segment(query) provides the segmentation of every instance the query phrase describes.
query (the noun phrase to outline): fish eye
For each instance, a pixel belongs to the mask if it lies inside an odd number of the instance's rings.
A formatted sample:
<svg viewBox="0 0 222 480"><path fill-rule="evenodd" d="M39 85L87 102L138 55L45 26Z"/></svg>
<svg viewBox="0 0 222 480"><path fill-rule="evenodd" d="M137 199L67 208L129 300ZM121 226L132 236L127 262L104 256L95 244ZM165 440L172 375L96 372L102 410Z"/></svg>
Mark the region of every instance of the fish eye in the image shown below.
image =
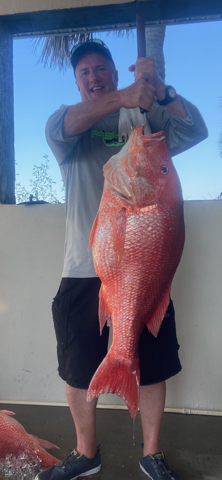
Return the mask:
<svg viewBox="0 0 222 480"><path fill-rule="evenodd" d="M164 174L168 174L169 170L170 169L166 166L162 166L161 168L161 172Z"/></svg>

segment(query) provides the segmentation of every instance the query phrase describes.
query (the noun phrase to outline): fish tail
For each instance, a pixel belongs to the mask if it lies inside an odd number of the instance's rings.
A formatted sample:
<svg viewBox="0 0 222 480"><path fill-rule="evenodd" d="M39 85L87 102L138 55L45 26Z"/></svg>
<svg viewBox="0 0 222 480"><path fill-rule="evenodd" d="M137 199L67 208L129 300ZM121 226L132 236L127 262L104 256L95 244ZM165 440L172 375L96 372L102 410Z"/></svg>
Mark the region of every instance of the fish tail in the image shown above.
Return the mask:
<svg viewBox="0 0 222 480"><path fill-rule="evenodd" d="M94 398L99 396L104 393L115 393L124 399L127 405L129 411L132 417L135 418L138 410L139 400L139 392L140 376L139 359L134 360L134 364L128 365L124 359L118 358L110 350L101 364L95 373L90 383L87 395L87 401L90 401Z"/></svg>

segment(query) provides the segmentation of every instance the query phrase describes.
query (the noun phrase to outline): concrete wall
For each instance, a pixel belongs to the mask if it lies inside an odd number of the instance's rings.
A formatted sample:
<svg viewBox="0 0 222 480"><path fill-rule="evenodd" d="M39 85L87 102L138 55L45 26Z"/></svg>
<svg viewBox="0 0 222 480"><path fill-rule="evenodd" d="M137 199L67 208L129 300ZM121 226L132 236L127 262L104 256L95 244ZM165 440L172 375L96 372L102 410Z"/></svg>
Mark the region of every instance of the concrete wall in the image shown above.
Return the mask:
<svg viewBox="0 0 222 480"><path fill-rule="evenodd" d="M61 402L66 402L64 382L57 375L56 343L51 315L51 301L57 290L62 269L64 233L64 205L17 206L13 205L0 205L0 388L0 401ZM222 201L191 201L185 203L186 241L183 257L174 281L172 295L176 310L178 339L181 346L180 353L183 370L179 375L168 381L167 400L167 407L213 410L222 410L222 384L221 380L222 360L221 283L222 261L221 250L222 240ZM119 398L111 394L100 398L101 403L123 403Z"/></svg>
<svg viewBox="0 0 222 480"><path fill-rule="evenodd" d="M29 12L40 11L52 10L73 8L77 8L86 7L107 5L111 4L115 4L130 3L135 1L133 0L9 0L1 0L0 5L0 15L8 15L12 14Z"/></svg>

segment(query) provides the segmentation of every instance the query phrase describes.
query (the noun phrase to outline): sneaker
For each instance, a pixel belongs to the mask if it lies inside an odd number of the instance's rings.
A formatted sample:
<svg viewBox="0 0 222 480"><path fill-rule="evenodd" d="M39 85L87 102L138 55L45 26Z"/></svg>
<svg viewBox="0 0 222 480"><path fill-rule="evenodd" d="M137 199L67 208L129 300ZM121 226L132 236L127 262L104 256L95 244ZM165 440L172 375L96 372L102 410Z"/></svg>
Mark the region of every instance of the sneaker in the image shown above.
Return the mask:
<svg viewBox="0 0 222 480"><path fill-rule="evenodd" d="M152 455L148 455L144 457L141 457L139 464L141 470L152 480L180 480L180 479L177 473L172 470L167 463L167 462L163 454L164 453L159 453Z"/></svg>
<svg viewBox="0 0 222 480"><path fill-rule="evenodd" d="M73 450L69 456L63 461L39 473L35 478L35 480L75 480L81 477L85 476L92 475L100 471L101 467L100 446L98 446L96 455L93 459L89 459L76 450Z"/></svg>

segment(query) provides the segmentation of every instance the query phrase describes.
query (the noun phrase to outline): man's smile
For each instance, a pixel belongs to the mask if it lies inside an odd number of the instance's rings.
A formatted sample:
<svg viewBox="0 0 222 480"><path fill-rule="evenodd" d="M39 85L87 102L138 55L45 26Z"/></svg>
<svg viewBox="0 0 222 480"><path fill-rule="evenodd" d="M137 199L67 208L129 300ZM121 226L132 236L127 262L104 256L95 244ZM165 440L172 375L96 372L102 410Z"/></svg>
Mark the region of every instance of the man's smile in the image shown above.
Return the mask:
<svg viewBox="0 0 222 480"><path fill-rule="evenodd" d="M92 87L90 90L93 92L97 90L101 90L104 89L104 86L94 86L96 87Z"/></svg>

